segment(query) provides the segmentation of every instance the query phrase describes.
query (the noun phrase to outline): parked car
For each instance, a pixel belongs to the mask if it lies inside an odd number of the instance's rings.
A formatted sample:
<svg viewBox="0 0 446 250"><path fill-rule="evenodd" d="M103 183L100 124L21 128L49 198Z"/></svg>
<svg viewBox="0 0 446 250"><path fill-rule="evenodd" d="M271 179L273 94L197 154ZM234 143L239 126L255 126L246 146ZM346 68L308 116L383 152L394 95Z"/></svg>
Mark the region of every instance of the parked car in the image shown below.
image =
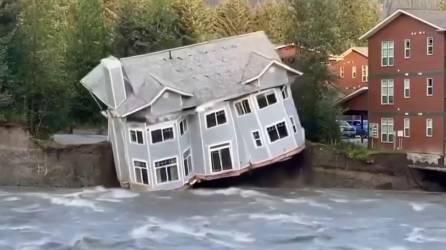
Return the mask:
<svg viewBox="0 0 446 250"><path fill-rule="evenodd" d="M356 135L360 135L359 136L364 138L368 137L368 120L363 120L362 125L361 127L361 121L359 120L353 120L351 121L347 121L347 123L348 123L356 129Z"/></svg>
<svg viewBox="0 0 446 250"><path fill-rule="evenodd" d="M343 120L339 120L336 122L338 122L342 137L355 137L356 135L356 129L347 122Z"/></svg>

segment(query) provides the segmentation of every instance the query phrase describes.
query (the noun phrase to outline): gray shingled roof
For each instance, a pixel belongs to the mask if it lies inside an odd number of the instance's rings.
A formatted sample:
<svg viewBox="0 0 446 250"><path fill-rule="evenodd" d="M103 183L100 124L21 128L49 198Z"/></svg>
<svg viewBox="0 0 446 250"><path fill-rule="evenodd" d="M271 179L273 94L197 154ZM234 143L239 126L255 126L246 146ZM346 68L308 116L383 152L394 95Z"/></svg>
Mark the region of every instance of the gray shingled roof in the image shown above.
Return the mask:
<svg viewBox="0 0 446 250"><path fill-rule="evenodd" d="M125 115L148 104L165 88L173 89L181 93L187 93L193 97L187 99L187 106L199 105L206 102L239 96L259 90L259 85L242 83L257 76L272 62L280 62L280 59L273 45L268 39L264 32L256 32L243 35L216 40L184 47L120 59L127 83L131 85L127 94L127 100L115 111L119 115ZM95 75L101 72L96 69L81 81L96 95L94 87L102 89L103 79ZM286 76L277 78L277 85L285 84L288 80ZM103 102L108 97L98 96ZM98 82L92 84L88 83L93 80ZM95 77L90 76L94 72ZM264 88L272 86L261 86Z"/></svg>

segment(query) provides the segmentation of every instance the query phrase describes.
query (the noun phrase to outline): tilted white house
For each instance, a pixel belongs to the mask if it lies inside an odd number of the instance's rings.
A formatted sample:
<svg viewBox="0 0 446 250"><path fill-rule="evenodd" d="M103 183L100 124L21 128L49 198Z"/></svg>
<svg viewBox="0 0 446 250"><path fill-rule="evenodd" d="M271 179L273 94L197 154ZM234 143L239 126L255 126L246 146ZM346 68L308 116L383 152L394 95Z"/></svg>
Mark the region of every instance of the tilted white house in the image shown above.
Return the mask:
<svg viewBox="0 0 446 250"><path fill-rule="evenodd" d="M300 123L291 94L290 85L301 73L281 63L274 47L262 31L143 55L119 59L111 57L102 60L100 64L81 80L82 84L97 98L107 106L109 137L112 145L117 173L121 185L150 190L173 189L198 181L238 175L252 169L287 159L304 149L305 141L304 130Z"/></svg>

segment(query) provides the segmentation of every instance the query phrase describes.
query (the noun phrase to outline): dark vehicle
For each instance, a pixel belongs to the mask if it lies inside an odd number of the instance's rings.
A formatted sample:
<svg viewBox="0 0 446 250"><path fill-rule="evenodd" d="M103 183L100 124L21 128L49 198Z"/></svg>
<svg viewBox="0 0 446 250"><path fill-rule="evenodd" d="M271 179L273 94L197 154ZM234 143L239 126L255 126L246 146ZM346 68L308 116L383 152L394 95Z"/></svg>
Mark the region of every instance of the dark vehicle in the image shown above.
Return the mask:
<svg viewBox="0 0 446 250"><path fill-rule="evenodd" d="M368 136L368 120L363 120L362 125L360 120L355 120L351 121L348 121L346 122L356 129L356 135L360 135L359 136L364 138Z"/></svg>
<svg viewBox="0 0 446 250"><path fill-rule="evenodd" d="M347 122L343 120L338 120L337 122L339 125L340 130L343 137L348 137L352 138L356 136L356 129Z"/></svg>

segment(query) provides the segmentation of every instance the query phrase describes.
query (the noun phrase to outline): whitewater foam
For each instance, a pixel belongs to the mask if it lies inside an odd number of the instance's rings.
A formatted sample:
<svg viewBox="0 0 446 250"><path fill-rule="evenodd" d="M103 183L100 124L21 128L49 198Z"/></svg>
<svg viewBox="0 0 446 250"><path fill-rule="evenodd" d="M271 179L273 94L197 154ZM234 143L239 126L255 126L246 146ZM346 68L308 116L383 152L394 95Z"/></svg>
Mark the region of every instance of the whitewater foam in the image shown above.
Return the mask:
<svg viewBox="0 0 446 250"><path fill-rule="evenodd" d="M413 210L418 212L421 211L426 210L424 209L432 204L426 203L410 202L409 205L411 206Z"/></svg>
<svg viewBox="0 0 446 250"><path fill-rule="evenodd" d="M313 207L323 208L324 209L330 210L333 208L328 205L316 202L316 201L310 199L304 198L300 198L296 199L283 199L283 201L287 203L300 204L306 204Z"/></svg>

